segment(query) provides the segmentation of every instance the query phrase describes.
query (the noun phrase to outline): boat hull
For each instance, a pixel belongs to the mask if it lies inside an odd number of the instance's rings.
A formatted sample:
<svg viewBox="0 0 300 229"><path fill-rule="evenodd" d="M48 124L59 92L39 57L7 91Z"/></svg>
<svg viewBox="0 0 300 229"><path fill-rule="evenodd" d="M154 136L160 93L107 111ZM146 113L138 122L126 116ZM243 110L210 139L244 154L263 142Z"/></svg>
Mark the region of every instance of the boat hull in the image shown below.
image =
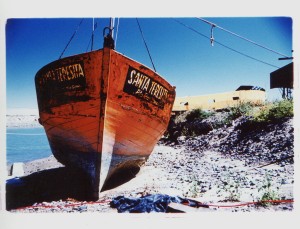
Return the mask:
<svg viewBox="0 0 300 229"><path fill-rule="evenodd" d="M82 170L87 174L91 187L91 195L95 198L99 197L99 192L109 187L109 181L117 178L123 173L136 173L138 169L148 158L157 142L166 130L170 117L175 95L175 89L161 77L150 69L108 48L62 59L51 63L42 68L36 75L35 79L40 116L40 123L44 126L49 142L52 151L57 160L67 166Z"/></svg>

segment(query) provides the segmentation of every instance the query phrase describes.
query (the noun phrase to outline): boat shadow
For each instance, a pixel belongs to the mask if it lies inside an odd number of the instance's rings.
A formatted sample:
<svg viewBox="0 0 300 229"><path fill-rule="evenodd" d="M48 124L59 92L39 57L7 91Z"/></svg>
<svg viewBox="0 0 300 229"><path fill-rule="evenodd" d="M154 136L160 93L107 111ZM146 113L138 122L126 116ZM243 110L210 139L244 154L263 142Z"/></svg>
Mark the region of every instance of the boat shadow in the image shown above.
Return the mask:
<svg viewBox="0 0 300 229"><path fill-rule="evenodd" d="M69 169L65 167L61 167L59 168L51 169L38 172L20 178L16 178L8 180L6 184L6 209L10 210L32 205L35 203L63 200L70 198L78 200L90 200L90 184L86 181L88 180L84 174L80 172Z"/></svg>

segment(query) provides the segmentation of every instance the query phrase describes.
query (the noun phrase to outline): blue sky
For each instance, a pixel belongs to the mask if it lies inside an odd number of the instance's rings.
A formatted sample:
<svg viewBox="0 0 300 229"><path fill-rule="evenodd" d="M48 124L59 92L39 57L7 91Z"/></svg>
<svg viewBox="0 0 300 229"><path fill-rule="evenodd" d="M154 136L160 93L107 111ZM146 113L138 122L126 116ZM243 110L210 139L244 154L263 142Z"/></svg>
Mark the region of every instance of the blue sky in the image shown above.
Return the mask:
<svg viewBox="0 0 300 229"><path fill-rule="evenodd" d="M214 46L210 45L211 26L195 17L168 18L164 17L153 18L149 17L145 18L138 18L157 72L177 88L177 96L187 96L226 92L234 90L241 85L251 85L266 88L268 100L280 99L280 93L278 89L270 89L269 82L271 72L291 62L291 60L277 60L282 56L252 44L217 27L212 30L215 41ZM80 22L83 18L50 18L44 19L29 18L25 19L8 19L6 26L6 94L7 108L37 108L34 81L34 76L39 69L51 61L58 59ZM246 38L272 50L288 56L292 56L292 17L268 17L226 17L204 18L220 27ZM150 67L152 66L135 18L120 18L116 43L117 51ZM84 18L74 38L65 52L63 56L73 55L90 50L90 40L92 32L92 18ZM94 18L96 24L94 49L101 49L103 44L102 30L108 23L108 18Z"/></svg>

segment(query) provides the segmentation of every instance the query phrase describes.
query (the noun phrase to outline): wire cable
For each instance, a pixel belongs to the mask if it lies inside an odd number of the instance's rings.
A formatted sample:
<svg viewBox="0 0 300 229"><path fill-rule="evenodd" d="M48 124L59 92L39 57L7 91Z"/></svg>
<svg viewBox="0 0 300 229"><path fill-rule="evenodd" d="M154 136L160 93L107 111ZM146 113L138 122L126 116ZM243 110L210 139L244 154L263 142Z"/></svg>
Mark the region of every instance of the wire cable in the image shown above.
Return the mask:
<svg viewBox="0 0 300 229"><path fill-rule="evenodd" d="M218 25L206 20L202 18L196 18L206 23L212 25L210 26L216 27L228 33L230 33L230 34L242 39L255 45L262 48L277 54L282 56L286 58L290 58L289 57L281 53L267 47L263 45L259 44L256 42L244 37L233 32L219 26Z"/></svg>
<svg viewBox="0 0 300 229"><path fill-rule="evenodd" d="M92 34L87 46L86 51L87 53L88 51L90 46L91 46L90 51L93 51L94 41L95 32L97 28L97 22L94 23L94 20L93 23Z"/></svg>
<svg viewBox="0 0 300 229"><path fill-rule="evenodd" d="M136 19L136 20L138 24L139 29L141 33L142 37L143 40L147 50L149 56L154 70L156 73L156 71L152 58L146 42L144 38L143 33L141 27L137 18Z"/></svg>
<svg viewBox="0 0 300 229"><path fill-rule="evenodd" d="M82 23L84 18L82 18L79 24L74 32L66 46L59 57L60 60L62 56L73 39L77 32L79 28Z"/></svg>
<svg viewBox="0 0 300 229"><path fill-rule="evenodd" d="M222 44L223 43L216 41L214 38L214 43L216 43L230 50L246 57L259 62L270 66L276 68L280 69L279 68L281 67L276 66L266 62L253 57L247 54L245 54L226 45ZM211 40L211 38L203 34L191 27L173 18L173 20L174 20L178 23L193 31L199 35L200 35L210 40Z"/></svg>

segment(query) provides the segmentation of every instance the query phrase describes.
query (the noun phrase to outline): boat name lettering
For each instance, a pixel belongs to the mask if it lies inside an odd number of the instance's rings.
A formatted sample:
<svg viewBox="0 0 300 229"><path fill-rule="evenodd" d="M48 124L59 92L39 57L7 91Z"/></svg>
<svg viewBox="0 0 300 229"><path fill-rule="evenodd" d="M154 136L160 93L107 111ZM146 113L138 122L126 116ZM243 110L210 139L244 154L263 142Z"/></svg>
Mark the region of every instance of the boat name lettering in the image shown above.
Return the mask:
<svg viewBox="0 0 300 229"><path fill-rule="evenodd" d="M40 79L40 85L45 84L49 81L56 81L61 82L74 80L80 78L85 78L85 76L82 65L81 63L74 63L74 64L63 66L61 66L61 67L49 70L45 73L43 75Z"/></svg>
<svg viewBox="0 0 300 229"><path fill-rule="evenodd" d="M124 87L124 91L130 94L133 94L146 99L147 100L151 100L148 98L153 97L152 102L156 105L163 105L164 101L167 99L169 91L163 86L159 83L155 81L151 78L145 74L131 67L129 67Z"/></svg>

